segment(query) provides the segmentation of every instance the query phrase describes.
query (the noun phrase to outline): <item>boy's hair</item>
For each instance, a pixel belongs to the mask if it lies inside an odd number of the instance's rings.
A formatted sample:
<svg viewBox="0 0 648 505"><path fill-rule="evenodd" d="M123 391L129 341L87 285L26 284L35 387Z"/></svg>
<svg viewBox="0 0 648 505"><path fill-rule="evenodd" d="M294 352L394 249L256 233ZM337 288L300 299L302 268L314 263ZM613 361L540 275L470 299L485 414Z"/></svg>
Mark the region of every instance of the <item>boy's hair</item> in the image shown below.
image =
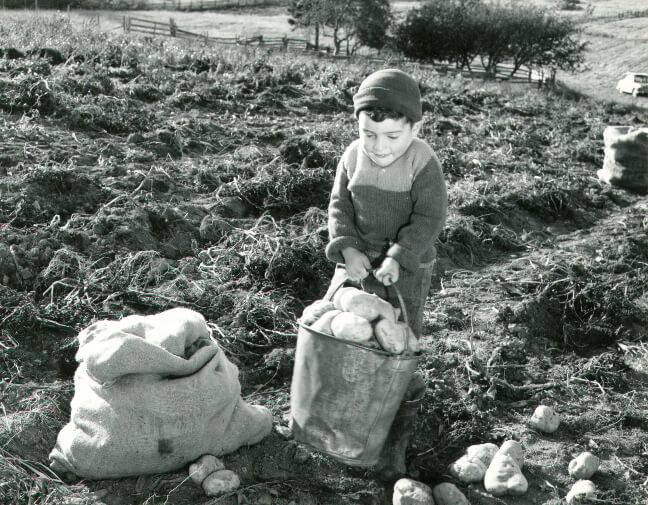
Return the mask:
<svg viewBox="0 0 648 505"><path fill-rule="evenodd" d="M353 97L355 115L358 116L360 111L372 108L381 108L399 113L406 117L412 122L419 122L422 118L422 108L420 91L416 82L409 74L397 69L384 69L370 74L360 85L358 91Z"/></svg>
<svg viewBox="0 0 648 505"><path fill-rule="evenodd" d="M381 122L387 119L399 120L405 117L407 124L413 125L414 121L402 113L388 108L380 107L369 107L358 110L358 114L362 112L366 113L371 120L375 122Z"/></svg>

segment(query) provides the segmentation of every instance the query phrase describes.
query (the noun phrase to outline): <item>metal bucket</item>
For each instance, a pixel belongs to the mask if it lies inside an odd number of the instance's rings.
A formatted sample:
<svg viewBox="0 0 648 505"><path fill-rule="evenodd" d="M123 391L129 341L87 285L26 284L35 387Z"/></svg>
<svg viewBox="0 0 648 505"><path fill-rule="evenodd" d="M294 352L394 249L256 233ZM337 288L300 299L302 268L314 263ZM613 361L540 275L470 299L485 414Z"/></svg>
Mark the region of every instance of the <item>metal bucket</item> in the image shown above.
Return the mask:
<svg viewBox="0 0 648 505"><path fill-rule="evenodd" d="M310 446L348 465L357 466L371 466L377 463L391 426L418 363L418 355L394 355L378 349L335 338L300 323L298 335L291 389L291 407L292 429L295 440Z"/></svg>

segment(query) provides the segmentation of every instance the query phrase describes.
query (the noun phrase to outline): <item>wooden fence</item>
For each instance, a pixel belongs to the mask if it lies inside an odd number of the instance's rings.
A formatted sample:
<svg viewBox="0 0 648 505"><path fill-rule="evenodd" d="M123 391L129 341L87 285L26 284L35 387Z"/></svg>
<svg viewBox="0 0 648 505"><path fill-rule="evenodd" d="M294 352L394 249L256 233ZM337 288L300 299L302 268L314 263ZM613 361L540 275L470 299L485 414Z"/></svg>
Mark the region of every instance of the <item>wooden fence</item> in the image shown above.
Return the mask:
<svg viewBox="0 0 648 505"><path fill-rule="evenodd" d="M288 51L296 51L316 53L321 57L326 57L338 59L348 59L348 56L340 55L332 55L330 48L325 47L316 49L314 45L307 40L284 37L265 37L261 35L247 38L243 37L215 37L196 33L184 30L178 27L174 19L170 18L169 23L165 23L128 16L123 16L123 26L125 33L136 32L151 35L167 36L179 38L197 39L220 44L244 46L252 46L269 50ZM514 82L536 83L541 84L547 80L543 74L526 67L516 69L512 64L502 63L497 65L495 75L489 74L477 59L469 68L458 68L454 65L442 62L436 63L421 63L409 60L401 60L400 63L411 65L416 65L420 68L433 69L442 73L450 73L461 74L468 77L487 77ZM365 61L380 62L385 62L385 59L377 56L365 56ZM399 63L391 58L390 64Z"/></svg>
<svg viewBox="0 0 648 505"><path fill-rule="evenodd" d="M257 6L265 6L280 5L286 2L282 0L175 0L84 0L82 4L83 8L88 9L106 9L129 10L164 10L187 11L198 11Z"/></svg>
<svg viewBox="0 0 648 505"><path fill-rule="evenodd" d="M140 2L141 8L145 9L184 10L212 10L237 7L260 6L264 6L277 5L282 3L278 0L187 0L144 0Z"/></svg>
<svg viewBox="0 0 648 505"><path fill-rule="evenodd" d="M125 32L136 32L151 35L167 36L181 38L199 39L205 41L223 44L250 46L255 46L265 48L271 50L290 50L307 51L316 49L311 43L305 40L286 37L268 37L258 36L246 38L236 37L216 37L192 32L179 28L173 18L170 18L169 23L166 23L129 16L123 16L123 28Z"/></svg>
<svg viewBox="0 0 648 505"><path fill-rule="evenodd" d="M632 18L648 17L648 9L644 9L646 10L640 10L630 11L630 10L619 13L618 16L619 19Z"/></svg>

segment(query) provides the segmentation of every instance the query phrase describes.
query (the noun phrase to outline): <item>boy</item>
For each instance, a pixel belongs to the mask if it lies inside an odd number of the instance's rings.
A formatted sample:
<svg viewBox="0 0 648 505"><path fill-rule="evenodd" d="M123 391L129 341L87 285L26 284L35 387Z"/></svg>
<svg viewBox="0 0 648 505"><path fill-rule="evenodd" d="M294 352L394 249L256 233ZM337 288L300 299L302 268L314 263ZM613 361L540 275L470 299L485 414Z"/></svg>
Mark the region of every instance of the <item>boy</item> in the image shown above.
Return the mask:
<svg viewBox="0 0 648 505"><path fill-rule="evenodd" d="M432 266L436 253L434 244L445 223L447 211L447 192L439 160L427 143L417 137L422 123L421 99L418 85L411 76L397 69L385 69L373 73L364 80L353 98L355 115L359 125L359 138L348 146L339 162L328 210L328 224L330 240L326 248L327 258L338 263L327 296L348 280L361 283L365 291L376 293L398 308L399 302L394 290L387 287L395 284L402 294L410 325L416 337L420 338L424 304L431 284ZM425 386L421 377L415 374L386 443L378 471L388 481L405 473L405 453L409 437Z"/></svg>

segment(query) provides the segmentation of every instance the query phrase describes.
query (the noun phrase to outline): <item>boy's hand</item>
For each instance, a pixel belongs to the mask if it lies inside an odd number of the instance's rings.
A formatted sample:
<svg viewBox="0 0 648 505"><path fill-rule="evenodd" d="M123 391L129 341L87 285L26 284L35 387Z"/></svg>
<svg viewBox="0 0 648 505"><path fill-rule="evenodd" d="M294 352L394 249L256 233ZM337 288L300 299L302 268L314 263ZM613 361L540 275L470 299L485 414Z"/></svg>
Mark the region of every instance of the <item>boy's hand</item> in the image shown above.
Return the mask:
<svg viewBox="0 0 648 505"><path fill-rule="evenodd" d="M399 263L391 257L386 257L383 261L379 269L375 271L375 275L376 279L386 286L394 284L398 281L399 277L399 273L400 267Z"/></svg>
<svg viewBox="0 0 648 505"><path fill-rule="evenodd" d="M354 248L350 247L341 251L345 261L345 267L348 274L353 281L360 281L366 277L371 269L371 263L366 255Z"/></svg>

